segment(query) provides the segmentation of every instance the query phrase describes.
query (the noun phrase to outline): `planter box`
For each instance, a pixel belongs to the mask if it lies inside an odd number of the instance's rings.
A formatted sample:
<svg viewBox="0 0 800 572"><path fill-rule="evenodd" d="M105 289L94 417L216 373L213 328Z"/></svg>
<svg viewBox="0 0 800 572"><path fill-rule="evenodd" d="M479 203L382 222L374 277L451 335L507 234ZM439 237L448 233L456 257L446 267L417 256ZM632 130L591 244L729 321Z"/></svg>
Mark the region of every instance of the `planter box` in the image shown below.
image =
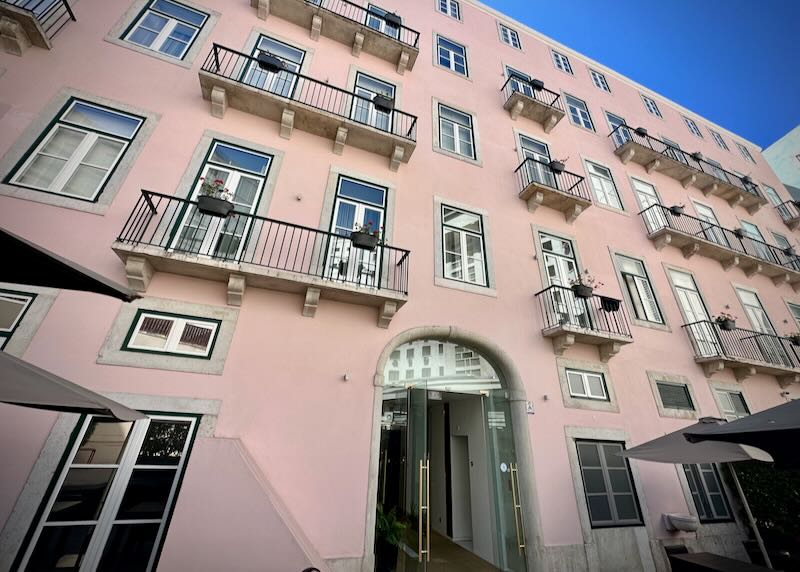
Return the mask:
<svg viewBox="0 0 800 572"><path fill-rule="evenodd" d="M800 346L800 335L794 335L789 338L793 346Z"/></svg>
<svg viewBox="0 0 800 572"><path fill-rule="evenodd" d="M261 52L257 58L258 64L261 69L268 72L276 73L285 70L285 63L278 58L270 54Z"/></svg>
<svg viewBox="0 0 800 572"><path fill-rule="evenodd" d="M225 218L228 217L235 207L232 202L212 196L202 195L197 198L197 207L200 212L207 215Z"/></svg>
<svg viewBox="0 0 800 572"><path fill-rule="evenodd" d="M729 319L717 319L716 321L719 326L721 330L727 331L731 331L736 329L736 321Z"/></svg>
<svg viewBox="0 0 800 572"><path fill-rule="evenodd" d="M553 172L557 174L559 174L563 173L565 169L565 165L563 162L559 161L551 161L548 165Z"/></svg>
<svg viewBox="0 0 800 572"><path fill-rule="evenodd" d="M383 17L386 22L391 25L398 27L402 25L402 19L399 15L392 13L386 13Z"/></svg>
<svg viewBox="0 0 800 572"><path fill-rule="evenodd" d="M544 82L541 80L536 79L532 79L529 83L534 90L539 91L543 90L544 88Z"/></svg>
<svg viewBox="0 0 800 572"><path fill-rule="evenodd" d="M362 232L357 232L353 231L350 236L353 247L365 250L372 251L376 249L378 242L378 237L374 235Z"/></svg>
<svg viewBox="0 0 800 572"><path fill-rule="evenodd" d="M692 159L693 159L698 162L703 160L704 159L702 154L700 152L696 152L691 154Z"/></svg>
<svg viewBox="0 0 800 572"><path fill-rule="evenodd" d="M642 127L638 127L634 129L634 132L638 135L642 137L647 137L648 133L647 129Z"/></svg>
<svg viewBox="0 0 800 572"><path fill-rule="evenodd" d="M576 297L581 298L590 298L593 293L593 289L591 286L587 286L582 284L574 284L571 288Z"/></svg>
<svg viewBox="0 0 800 572"><path fill-rule="evenodd" d="M620 300L612 298L605 297L601 297L601 307L603 311L610 312L617 312L620 308Z"/></svg>
<svg viewBox="0 0 800 572"><path fill-rule="evenodd" d="M685 211L685 207L679 206L671 206L673 207L669 207L670 212L675 216L679 216L683 215Z"/></svg>
<svg viewBox="0 0 800 572"><path fill-rule="evenodd" d="M736 237L740 239L744 239L746 236L745 232L742 229L738 228L733 231Z"/></svg>
<svg viewBox="0 0 800 572"><path fill-rule="evenodd" d="M394 110L394 100L388 97L381 95L375 95L372 100L373 104L377 110L388 113Z"/></svg>

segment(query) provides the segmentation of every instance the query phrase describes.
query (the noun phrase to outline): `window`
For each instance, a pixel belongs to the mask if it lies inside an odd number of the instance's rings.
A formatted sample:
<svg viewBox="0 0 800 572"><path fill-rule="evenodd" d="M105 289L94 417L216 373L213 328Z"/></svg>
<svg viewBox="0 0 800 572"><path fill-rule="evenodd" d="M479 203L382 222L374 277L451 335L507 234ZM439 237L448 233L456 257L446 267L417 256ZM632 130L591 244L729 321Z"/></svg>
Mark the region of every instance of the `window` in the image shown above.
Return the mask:
<svg viewBox="0 0 800 572"><path fill-rule="evenodd" d="M566 374L569 387L570 395L574 397L608 401L609 399L603 374L601 373L567 369Z"/></svg>
<svg viewBox="0 0 800 572"><path fill-rule="evenodd" d="M468 76L468 70L466 58L466 48L459 44L437 35L437 45L438 61L439 65L465 77Z"/></svg>
<svg viewBox="0 0 800 572"><path fill-rule="evenodd" d="M123 39L149 49L177 59L182 59L208 18L208 15L171 0L152 0L139 18L129 30Z"/></svg>
<svg viewBox="0 0 800 572"><path fill-rule="evenodd" d="M20 323L36 297L36 294L19 292L7 290L0 290L0 351L4 348L18 327Z"/></svg>
<svg viewBox="0 0 800 572"><path fill-rule="evenodd" d="M712 137L719 148L729 151L729 149L725 141L722 137L721 134L713 130L709 130L712 135Z"/></svg>
<svg viewBox="0 0 800 572"><path fill-rule="evenodd" d="M458 0L438 0L437 6L439 11L452 17L458 20L462 19L461 18L460 5Z"/></svg>
<svg viewBox="0 0 800 572"><path fill-rule="evenodd" d="M587 160L586 164L590 182L596 201L601 204L607 206L617 209L622 209L622 205L610 170L605 167Z"/></svg>
<svg viewBox="0 0 800 572"><path fill-rule="evenodd" d="M593 123L586 104L584 101L569 95L565 94L565 99L569 113L571 122L576 125L583 127L592 131L594 131Z"/></svg>
<svg viewBox="0 0 800 572"><path fill-rule="evenodd" d="M302 50L289 45L264 35L260 35L252 53L253 58L257 58L262 53L271 55L283 62L286 72L275 72L262 69L255 60L250 60L247 70L244 74L242 81L247 84L283 97L290 97L298 79L296 74L300 72L306 53Z"/></svg>
<svg viewBox="0 0 800 572"><path fill-rule="evenodd" d="M620 147L632 139L630 132L627 128L625 119L614 114L606 112L606 119L613 134L612 136L617 147Z"/></svg>
<svg viewBox="0 0 800 572"><path fill-rule="evenodd" d="M731 421L748 416L750 412L748 407L741 392L735 391L722 390L718 389L716 392L722 415L726 420Z"/></svg>
<svg viewBox="0 0 800 572"><path fill-rule="evenodd" d="M438 108L439 114L439 144L440 148L474 160L476 156L474 145L473 125L471 116L446 106L439 104Z"/></svg>
<svg viewBox="0 0 800 572"><path fill-rule="evenodd" d="M483 232L482 216L446 205L442 205L441 215L442 219L444 277L483 286L488 286L485 257L484 230Z"/></svg>
<svg viewBox="0 0 800 572"><path fill-rule="evenodd" d="M400 32L400 25L389 21L385 17L388 13L388 11L372 4L368 4L366 25L377 31L398 40ZM319 4L318 1L313 3ZM399 18L396 14L393 15Z"/></svg>
<svg viewBox="0 0 800 572"><path fill-rule="evenodd" d="M625 450L622 443L603 441L588 441L578 440L576 443L578 456L592 528L643 524L631 474L627 460L619 455Z"/></svg>
<svg viewBox="0 0 800 572"><path fill-rule="evenodd" d="M354 89L354 93L362 97L354 99L352 106L351 116L354 120L374 127L383 131L390 131L392 112L379 109L372 102L373 98L379 95L394 100L396 87L393 85L357 71Z"/></svg>
<svg viewBox="0 0 800 572"><path fill-rule="evenodd" d="M45 506L42 519L33 529L30 542L23 556L20 569L33 570L77 569L120 570L136 570L155 569L155 563L176 498L197 425L196 417L153 415L147 419L134 422L125 422L103 417L89 416L82 422L78 436Z"/></svg>
<svg viewBox="0 0 800 572"><path fill-rule="evenodd" d="M21 164L11 173L9 183L37 190L64 195L86 201L96 201L111 174L140 128L144 119L83 101L74 99L69 102L45 135L28 153Z"/></svg>
<svg viewBox="0 0 800 572"><path fill-rule="evenodd" d="M700 130L695 121L690 118L683 116L683 119L686 125L690 132L700 138L704 138Z"/></svg>
<svg viewBox="0 0 800 572"><path fill-rule="evenodd" d="M182 316L156 313L140 310L137 314L132 328L123 345L124 350L175 354L194 357L207 358L211 355L219 326L221 321Z"/></svg>
<svg viewBox="0 0 800 572"><path fill-rule="evenodd" d="M646 108L649 113L658 117L663 118L659 108L654 100L642 94L641 95L644 104Z"/></svg>
<svg viewBox="0 0 800 572"><path fill-rule="evenodd" d="M723 230L712 208L704 204L693 201L695 210L699 219L710 225L703 225L701 237L705 239L727 247L730 246Z"/></svg>
<svg viewBox="0 0 800 572"><path fill-rule="evenodd" d="M508 27L501 23L499 24L500 35L502 42L517 49L521 49L521 44L518 33L514 30Z"/></svg>
<svg viewBox="0 0 800 572"><path fill-rule="evenodd" d="M590 75L595 86L602 90L606 92L610 92L611 91L606 78L603 74L592 69L589 69Z"/></svg>
<svg viewBox="0 0 800 572"><path fill-rule="evenodd" d="M764 184L761 189L765 192L764 193L774 206L778 206L784 203L774 188Z"/></svg>
<svg viewBox="0 0 800 572"><path fill-rule="evenodd" d="M551 50L553 61L556 68L571 75L574 75L571 65L567 56L555 51L556 50Z"/></svg>
<svg viewBox="0 0 800 572"><path fill-rule="evenodd" d="M663 407L667 409L677 409L694 411L694 405L687 385L678 383L671 383L663 381L657 381L656 384Z"/></svg>
<svg viewBox="0 0 800 572"><path fill-rule="evenodd" d="M732 519L731 514L718 471L714 464L707 463L703 464L687 465L682 466L701 522L708 522L728 520Z"/></svg>
<svg viewBox="0 0 800 572"><path fill-rule="evenodd" d="M740 152L745 159L751 163L755 164L756 162L749 151L746 147L738 143L736 143L737 146Z"/></svg>
<svg viewBox="0 0 800 572"><path fill-rule="evenodd" d="M663 317L658 304L648 275L642 261L622 255L617 254L616 259L624 285L634 310L634 314L637 319L653 323L664 324Z"/></svg>
<svg viewBox="0 0 800 572"><path fill-rule="evenodd" d="M791 248L793 247L787 237L777 232L771 231L774 239L775 245L784 250Z"/></svg>
<svg viewBox="0 0 800 572"><path fill-rule="evenodd" d="M790 311L799 329L800 327L800 305L786 302Z"/></svg>

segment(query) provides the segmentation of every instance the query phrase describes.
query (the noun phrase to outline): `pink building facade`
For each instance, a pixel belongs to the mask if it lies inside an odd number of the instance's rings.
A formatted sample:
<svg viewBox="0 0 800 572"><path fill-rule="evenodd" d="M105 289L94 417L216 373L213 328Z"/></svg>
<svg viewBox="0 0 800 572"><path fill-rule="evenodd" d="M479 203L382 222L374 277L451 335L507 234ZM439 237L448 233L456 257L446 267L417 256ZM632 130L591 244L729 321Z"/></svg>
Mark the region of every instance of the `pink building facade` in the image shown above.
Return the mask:
<svg viewBox="0 0 800 572"><path fill-rule="evenodd" d="M0 405L0 570L240 570L356 572L374 570L376 509L395 509L409 524L396 564L401 570L668 570L665 546L710 551L745 559L747 531L725 467L665 465L623 460L618 452L708 416L732 419L782 403L798 393L800 350L790 335L800 329L800 260L793 251L800 214L757 146L476 1L468 0L385 0L380 7L337 0L86 0L0 1L0 226L142 292L131 305L92 294L0 283L1 349L150 415L137 424ZM235 207L226 217L200 210L204 189L220 179ZM674 530L666 514L692 515L697 531ZM354 228L382 231L378 244L355 245ZM572 288L586 270L599 282L589 294ZM715 321L720 312L734 316L736 325Z"/></svg>

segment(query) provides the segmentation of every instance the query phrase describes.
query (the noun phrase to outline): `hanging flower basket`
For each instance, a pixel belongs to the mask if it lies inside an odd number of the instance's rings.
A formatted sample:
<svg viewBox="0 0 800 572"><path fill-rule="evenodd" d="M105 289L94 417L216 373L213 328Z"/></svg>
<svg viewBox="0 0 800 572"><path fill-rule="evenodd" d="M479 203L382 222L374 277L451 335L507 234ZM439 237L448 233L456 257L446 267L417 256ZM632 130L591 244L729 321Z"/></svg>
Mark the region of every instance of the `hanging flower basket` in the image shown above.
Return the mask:
<svg viewBox="0 0 800 572"><path fill-rule="evenodd" d="M752 184L753 182L751 177L747 175L746 175L741 178L742 182L748 185Z"/></svg>
<svg viewBox="0 0 800 572"><path fill-rule="evenodd" d="M285 63L280 59L268 53L262 52L257 57L258 64L261 69L268 72L276 73L285 70Z"/></svg>
<svg viewBox="0 0 800 572"><path fill-rule="evenodd" d="M549 162L549 166L552 171L556 174L562 174L565 169L565 165L562 161L554 160Z"/></svg>
<svg viewBox="0 0 800 572"><path fill-rule="evenodd" d="M800 346L800 334L794 334L789 337L789 338L793 346Z"/></svg>
<svg viewBox="0 0 800 572"><path fill-rule="evenodd" d="M728 331L733 331L736 327L736 322L734 319L726 318L717 318L716 322L719 326L721 330Z"/></svg>
<svg viewBox="0 0 800 572"><path fill-rule="evenodd" d="M383 95L375 95L372 100L373 104L377 110L387 113L393 111L394 107L394 100L390 98Z"/></svg>
<svg viewBox="0 0 800 572"><path fill-rule="evenodd" d="M620 306L620 300L603 296L600 297L602 311L608 312L615 312L619 310Z"/></svg>
<svg viewBox="0 0 800 572"><path fill-rule="evenodd" d="M638 127L634 129L634 132L638 135L642 137L647 137L648 133L647 129L642 127Z"/></svg>
<svg viewBox="0 0 800 572"><path fill-rule="evenodd" d="M536 79L532 79L529 83L534 90L539 91L543 90L544 88L544 83L542 80Z"/></svg>
<svg viewBox="0 0 800 572"><path fill-rule="evenodd" d="M220 179L210 181L203 178L199 191L197 201L197 207L200 212L207 215L225 218L229 216L234 209L234 205L232 201L233 196L231 192L224 187L224 181Z"/></svg>
<svg viewBox="0 0 800 572"><path fill-rule="evenodd" d="M692 159L693 159L698 162L703 160L703 156L702 153L698 152L695 152L691 154Z"/></svg>
<svg viewBox="0 0 800 572"><path fill-rule="evenodd" d="M673 215L677 216L681 216L683 215L685 211L685 207L681 205L674 205L668 208Z"/></svg>
<svg viewBox="0 0 800 572"><path fill-rule="evenodd" d="M374 251L378 245L379 239L378 235L367 232L359 231L353 231L350 236L353 247L370 251Z"/></svg>
<svg viewBox="0 0 800 572"><path fill-rule="evenodd" d="M593 293L593 287L582 284L574 284L571 288L573 292L576 297L586 299L591 297Z"/></svg>

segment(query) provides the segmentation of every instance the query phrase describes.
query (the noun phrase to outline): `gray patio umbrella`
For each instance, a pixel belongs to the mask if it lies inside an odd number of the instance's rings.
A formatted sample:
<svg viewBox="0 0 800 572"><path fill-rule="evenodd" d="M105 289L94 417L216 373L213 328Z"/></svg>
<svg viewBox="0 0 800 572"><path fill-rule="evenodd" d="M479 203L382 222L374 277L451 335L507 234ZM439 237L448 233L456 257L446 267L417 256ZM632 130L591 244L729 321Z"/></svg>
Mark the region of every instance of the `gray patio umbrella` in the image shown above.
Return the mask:
<svg viewBox="0 0 800 572"><path fill-rule="evenodd" d="M800 469L800 457L797 446L800 441L800 401L793 400L786 403L725 424L719 425L703 431L685 430L685 436L688 441L697 444L694 446L714 445L726 443L736 443L758 448L769 453L777 465L783 468Z"/></svg>
<svg viewBox="0 0 800 572"><path fill-rule="evenodd" d="M103 414L112 416L123 421L133 421L147 417L143 414L114 401L4 352L0 352L0 402L35 408L67 412Z"/></svg>
<svg viewBox="0 0 800 572"><path fill-rule="evenodd" d="M69 260L39 246L0 227L0 251L3 255L3 263L0 267L0 281L13 283L91 292L111 296L127 302L140 298L135 292Z"/></svg>

